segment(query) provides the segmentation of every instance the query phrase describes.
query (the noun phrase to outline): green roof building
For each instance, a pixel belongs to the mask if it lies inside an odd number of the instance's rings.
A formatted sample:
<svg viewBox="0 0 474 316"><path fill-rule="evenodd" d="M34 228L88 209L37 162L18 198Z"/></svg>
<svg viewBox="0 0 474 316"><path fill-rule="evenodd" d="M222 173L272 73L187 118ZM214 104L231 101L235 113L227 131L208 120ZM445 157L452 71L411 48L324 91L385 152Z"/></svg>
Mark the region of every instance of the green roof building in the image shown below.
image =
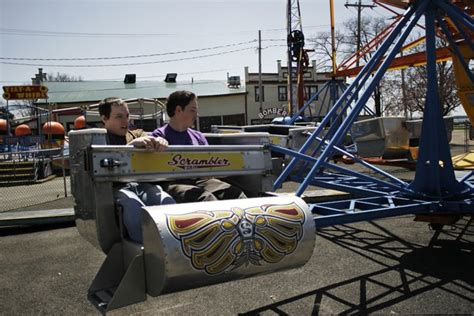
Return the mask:
<svg viewBox="0 0 474 316"><path fill-rule="evenodd" d="M50 110L53 114L52 119L61 122L69 131L72 127L76 117L85 113L89 126L100 126L100 120L95 105L106 97L117 97L127 100L133 124L146 130L151 130L158 126L167 117L162 115L166 111L162 111L168 95L177 90L186 90L194 92L198 97L200 116L196 124L198 129L205 132L210 131L211 125L243 125L247 123L246 94L245 88L238 85L228 86L227 81L178 81L171 79L176 82L154 81L135 81L133 77L129 80L122 81L87 81L65 82L52 82L44 81L40 83L48 88L48 99L35 102L40 107Z"/></svg>

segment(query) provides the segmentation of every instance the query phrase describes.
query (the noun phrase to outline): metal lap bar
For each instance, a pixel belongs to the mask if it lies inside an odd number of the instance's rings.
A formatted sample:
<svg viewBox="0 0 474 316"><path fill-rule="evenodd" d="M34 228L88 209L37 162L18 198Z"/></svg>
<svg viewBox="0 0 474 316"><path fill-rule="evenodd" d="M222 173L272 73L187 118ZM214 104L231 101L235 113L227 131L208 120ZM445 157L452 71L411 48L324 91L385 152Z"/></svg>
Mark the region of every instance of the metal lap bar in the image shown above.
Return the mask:
<svg viewBox="0 0 474 316"><path fill-rule="evenodd" d="M162 152L148 151L128 146L92 145L90 149L89 158L92 164L90 169L95 181L112 181L117 182L140 181L153 181L186 178L232 176L255 174L267 175L271 173L272 169L270 152L265 146L257 145L243 145L183 146L169 146L167 150Z"/></svg>

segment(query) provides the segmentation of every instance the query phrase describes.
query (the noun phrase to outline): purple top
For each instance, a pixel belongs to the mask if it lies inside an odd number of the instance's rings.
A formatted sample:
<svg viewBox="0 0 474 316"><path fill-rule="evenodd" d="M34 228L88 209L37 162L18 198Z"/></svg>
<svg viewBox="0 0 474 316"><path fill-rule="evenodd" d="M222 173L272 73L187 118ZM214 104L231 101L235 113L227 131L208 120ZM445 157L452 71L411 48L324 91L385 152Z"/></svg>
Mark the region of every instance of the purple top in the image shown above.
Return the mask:
<svg viewBox="0 0 474 316"><path fill-rule="evenodd" d="M204 135L200 132L189 128L185 131L182 132L176 131L168 124L154 130L152 134L153 136L157 137L157 136L165 138L168 141L169 145L209 145Z"/></svg>

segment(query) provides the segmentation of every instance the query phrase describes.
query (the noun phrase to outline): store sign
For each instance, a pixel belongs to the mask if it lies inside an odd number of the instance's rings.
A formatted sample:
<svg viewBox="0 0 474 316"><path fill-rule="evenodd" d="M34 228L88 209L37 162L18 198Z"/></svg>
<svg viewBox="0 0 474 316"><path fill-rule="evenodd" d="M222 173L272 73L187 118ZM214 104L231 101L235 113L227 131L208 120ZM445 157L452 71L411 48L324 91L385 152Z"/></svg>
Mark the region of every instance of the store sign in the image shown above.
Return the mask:
<svg viewBox="0 0 474 316"><path fill-rule="evenodd" d="M267 116L273 115L274 116L284 116L288 115L288 114L285 108L271 107L273 108L269 108L263 109L264 110L260 113L258 113L258 118L262 119L263 118Z"/></svg>
<svg viewBox="0 0 474 316"><path fill-rule="evenodd" d="M3 98L6 100L28 100L43 99L47 99L48 97L47 93L49 89L45 86L37 85L31 85L27 86L3 86Z"/></svg>

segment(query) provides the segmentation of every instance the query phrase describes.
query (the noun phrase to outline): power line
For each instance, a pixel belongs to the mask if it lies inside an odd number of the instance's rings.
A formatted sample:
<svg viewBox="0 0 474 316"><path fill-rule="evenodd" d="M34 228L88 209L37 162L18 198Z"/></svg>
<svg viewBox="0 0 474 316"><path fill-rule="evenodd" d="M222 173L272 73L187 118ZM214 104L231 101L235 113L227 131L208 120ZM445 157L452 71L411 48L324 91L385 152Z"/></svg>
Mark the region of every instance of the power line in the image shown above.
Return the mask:
<svg viewBox="0 0 474 316"><path fill-rule="evenodd" d="M108 67L125 66L143 65L164 63L180 61L197 59L216 56L238 52L253 49L256 47L250 47L228 51L204 55L165 60L158 61L142 62L133 63L111 64L84 65L77 65L55 64L38 64L26 63L10 62L0 61L1 64L15 65L22 66L50 67L80 68Z"/></svg>
<svg viewBox="0 0 474 316"><path fill-rule="evenodd" d="M287 47L287 45L268 45L264 47L261 48L264 49L275 47Z"/></svg>
<svg viewBox="0 0 474 316"><path fill-rule="evenodd" d="M285 41L286 43L287 39L285 38L282 38L278 39L261 39L262 42L269 41L269 42L274 41Z"/></svg>
<svg viewBox="0 0 474 316"><path fill-rule="evenodd" d="M73 58L30 58L8 57L0 57L0 60L16 60L39 61L74 61L97 60L107 60L120 59L141 58L162 56L169 55L188 53L202 51L218 49L223 48L232 47L244 45L256 42L256 40L251 40L251 41L222 45L211 47L196 49L178 51L161 53L146 54L136 55L120 56L106 57L95 57Z"/></svg>
<svg viewBox="0 0 474 316"><path fill-rule="evenodd" d="M42 36L57 36L61 37L65 36L94 37L98 37L109 36L113 37L134 36L174 36L178 34L173 33L106 33L92 32L88 33L82 32L68 32L46 31L42 30L20 29L4 28L0 28L0 33L10 35L19 35Z"/></svg>
<svg viewBox="0 0 474 316"><path fill-rule="evenodd" d="M0 28L0 34L9 35L35 36L52 37L146 37L175 36L188 35L191 33L114 33L92 32L68 32L50 31L42 30L24 29L4 28ZM329 27L329 24L321 24L319 25L305 26L305 29L314 28ZM227 32L225 34L232 34L255 32L255 30L243 30L245 31ZM263 29L262 31L270 32L275 31L286 31L286 28L276 28L274 29ZM214 32L210 33L206 33L206 35L213 34L224 34L219 32Z"/></svg>

